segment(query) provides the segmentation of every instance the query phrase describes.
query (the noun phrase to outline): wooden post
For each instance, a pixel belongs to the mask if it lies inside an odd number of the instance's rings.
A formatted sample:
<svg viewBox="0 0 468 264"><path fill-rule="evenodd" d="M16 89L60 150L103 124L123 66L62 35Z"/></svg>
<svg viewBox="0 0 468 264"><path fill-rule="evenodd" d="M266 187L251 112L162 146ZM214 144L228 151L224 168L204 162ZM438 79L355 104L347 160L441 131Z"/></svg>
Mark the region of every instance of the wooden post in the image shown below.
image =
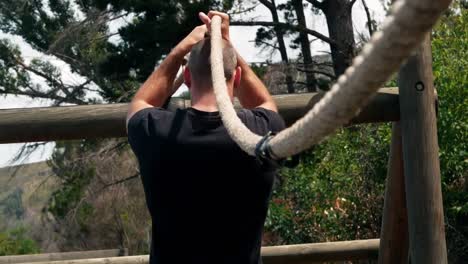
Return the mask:
<svg viewBox="0 0 468 264"><path fill-rule="evenodd" d="M401 120L406 194L408 213L410 248L410 258L412 264L447 264L447 259L441 186L440 167L438 155L436 116L434 102L434 90L432 70L432 60L429 34L427 35L422 45L401 69L399 74L400 100L400 112Z"/></svg>
<svg viewBox="0 0 468 264"><path fill-rule="evenodd" d="M393 123L391 145L388 167L382 224L380 239L379 258L379 264L399 264L408 263L408 252L409 248L407 215L405 191L402 148L401 135L401 128L399 122Z"/></svg>

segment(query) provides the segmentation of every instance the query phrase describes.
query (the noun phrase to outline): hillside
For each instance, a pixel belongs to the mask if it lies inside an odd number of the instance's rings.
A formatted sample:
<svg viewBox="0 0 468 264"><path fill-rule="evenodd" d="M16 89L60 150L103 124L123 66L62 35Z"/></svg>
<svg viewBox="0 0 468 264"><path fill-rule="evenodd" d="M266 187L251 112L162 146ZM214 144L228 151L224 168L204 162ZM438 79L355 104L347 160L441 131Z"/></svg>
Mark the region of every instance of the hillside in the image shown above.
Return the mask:
<svg viewBox="0 0 468 264"><path fill-rule="evenodd" d="M31 228L41 224L41 212L54 189L56 185L56 180L51 169L46 162L40 162L36 163L15 166L0 168L0 231L6 229L12 228L21 225Z"/></svg>

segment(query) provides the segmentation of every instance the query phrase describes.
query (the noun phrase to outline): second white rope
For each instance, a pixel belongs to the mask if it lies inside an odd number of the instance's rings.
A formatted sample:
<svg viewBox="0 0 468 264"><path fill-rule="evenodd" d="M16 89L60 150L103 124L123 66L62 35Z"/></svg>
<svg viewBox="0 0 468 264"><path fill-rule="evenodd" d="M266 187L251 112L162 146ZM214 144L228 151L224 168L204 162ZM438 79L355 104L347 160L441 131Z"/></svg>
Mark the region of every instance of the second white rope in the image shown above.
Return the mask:
<svg viewBox="0 0 468 264"><path fill-rule="evenodd" d="M288 157L298 153L317 143L353 118L377 91L411 54L435 23L440 15L450 4L451 0L399 0L392 7L392 14L385 20L382 31L375 33L359 55L354 59L353 63L339 79L329 92L302 118L290 127L276 135L269 143L274 156L282 158ZM214 91L223 122L232 139L245 151L251 155L255 155L255 148L261 137L251 132L237 116L227 92L224 75L221 40L221 18L216 16L212 18L211 35L211 65Z"/></svg>

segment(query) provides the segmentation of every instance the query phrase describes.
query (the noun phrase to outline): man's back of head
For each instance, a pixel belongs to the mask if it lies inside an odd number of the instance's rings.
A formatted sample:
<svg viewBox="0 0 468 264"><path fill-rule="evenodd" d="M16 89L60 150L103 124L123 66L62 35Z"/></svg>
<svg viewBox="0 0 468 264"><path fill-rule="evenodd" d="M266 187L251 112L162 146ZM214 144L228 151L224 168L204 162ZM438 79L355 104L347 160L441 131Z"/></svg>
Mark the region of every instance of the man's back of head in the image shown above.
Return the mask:
<svg viewBox="0 0 468 264"><path fill-rule="evenodd" d="M190 71L191 77L192 82L198 86L212 88L211 67L211 43L210 38L205 38L194 45L191 51L188 63L188 67ZM223 57L224 75L227 81L231 80L233 76L237 66L237 55L235 49L229 41L223 39L222 45L223 51Z"/></svg>

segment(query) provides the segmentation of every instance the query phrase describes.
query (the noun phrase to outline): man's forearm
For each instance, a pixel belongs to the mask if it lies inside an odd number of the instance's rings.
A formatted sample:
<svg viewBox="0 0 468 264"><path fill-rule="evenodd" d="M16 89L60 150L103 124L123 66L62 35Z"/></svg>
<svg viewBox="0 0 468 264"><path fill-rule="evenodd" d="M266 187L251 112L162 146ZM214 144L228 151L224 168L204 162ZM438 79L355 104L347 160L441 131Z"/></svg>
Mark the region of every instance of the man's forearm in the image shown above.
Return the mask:
<svg viewBox="0 0 468 264"><path fill-rule="evenodd" d="M197 42L204 38L207 30L206 25L198 26L171 51L158 68L145 82L137 92L129 105L129 109L127 115L127 124L135 113L145 108L154 107L161 107L165 102L175 91L178 87L174 87L173 83L177 73L183 61L185 56Z"/></svg>
<svg viewBox="0 0 468 264"><path fill-rule="evenodd" d="M155 107L159 107L163 105L166 100L175 92L174 90L173 83L182 63L184 59L184 53L180 48L176 47L173 51L171 51L161 64L150 76L140 88L134 97L133 101L139 100L147 103Z"/></svg>
<svg viewBox="0 0 468 264"><path fill-rule="evenodd" d="M242 106L249 109L267 104L268 104L269 108L274 108L270 110L276 111L276 106L271 96L266 87L243 58L237 52L238 66L242 69L242 74L240 86L237 90L236 94Z"/></svg>

